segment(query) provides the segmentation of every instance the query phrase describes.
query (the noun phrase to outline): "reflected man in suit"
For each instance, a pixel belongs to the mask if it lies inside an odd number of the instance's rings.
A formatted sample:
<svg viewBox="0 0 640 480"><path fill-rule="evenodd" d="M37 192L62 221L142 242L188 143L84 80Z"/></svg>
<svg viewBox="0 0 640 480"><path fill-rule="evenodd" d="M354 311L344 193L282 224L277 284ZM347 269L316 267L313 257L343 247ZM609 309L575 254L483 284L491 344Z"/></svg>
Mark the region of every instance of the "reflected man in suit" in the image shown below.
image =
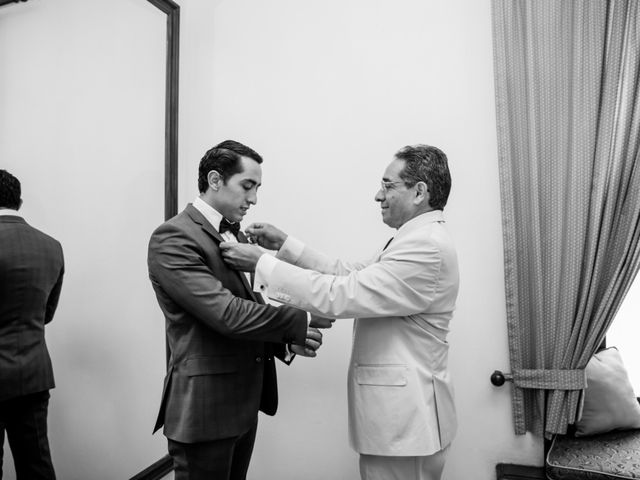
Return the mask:
<svg viewBox="0 0 640 480"><path fill-rule="evenodd" d="M257 199L257 191L262 182L261 156L249 147L234 141L224 141L206 152L199 165L198 187L201 194L179 214L158 227L151 236L148 253L149 274L157 299L166 319L166 333L170 357L156 430L163 426L174 463L176 480L214 479L219 480L245 480L254 444L259 410L269 415L275 415L278 402L274 356L288 363L295 353L313 357L323 338L318 330L308 326L307 313L295 307L266 305L260 295L253 292L248 275L229 268L222 259L219 248L221 242L246 242L246 238L239 230L239 223Z"/></svg>
<svg viewBox="0 0 640 480"><path fill-rule="evenodd" d="M52 365L45 339L45 325L51 322L57 307L64 274L64 263L62 247L58 241L27 224L18 211L22 204L20 181L5 170L0 170L0 478L2 478L2 460L5 431L11 448L18 480L55 479L47 434L47 423L49 392L55 386Z"/></svg>
<svg viewBox="0 0 640 480"><path fill-rule="evenodd" d="M386 169L375 200L380 203L383 222L397 231L393 239L367 261L349 263L327 257L269 224L254 224L246 230L263 247L277 251L276 257L265 254L253 245L222 244L224 258L236 268L250 271L255 268L256 283L278 301L305 309L316 315L340 318L355 318L353 346L348 378L349 426L351 446L360 454L360 472L363 480L432 480L441 478L447 449L456 431L456 418L451 380L448 368L448 344L446 340L456 301L459 281L457 255L444 222L443 209L449 196L451 181L446 155L434 146L416 145L401 149Z"/></svg>

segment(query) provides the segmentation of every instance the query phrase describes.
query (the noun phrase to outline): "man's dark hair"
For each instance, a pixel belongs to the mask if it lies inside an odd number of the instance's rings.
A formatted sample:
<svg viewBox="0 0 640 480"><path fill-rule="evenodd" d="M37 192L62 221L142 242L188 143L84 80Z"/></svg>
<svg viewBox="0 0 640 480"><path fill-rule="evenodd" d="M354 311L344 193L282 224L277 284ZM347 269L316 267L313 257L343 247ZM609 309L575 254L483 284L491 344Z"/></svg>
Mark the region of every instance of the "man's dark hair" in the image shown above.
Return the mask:
<svg viewBox="0 0 640 480"><path fill-rule="evenodd" d="M208 181L207 176L211 170L216 170L221 176L225 185L228 178L242 171L241 161L241 157L247 157L255 161L260 165L263 161L262 157L252 149L238 142L231 140L227 140L220 143L207 151L201 160L199 165L198 188L200 193L205 193L208 187Z"/></svg>
<svg viewBox="0 0 640 480"><path fill-rule="evenodd" d="M18 179L5 170L0 170L0 208L7 208L17 210L21 207L21 185Z"/></svg>
<svg viewBox="0 0 640 480"><path fill-rule="evenodd" d="M406 186L411 187L421 181L426 183L430 194L429 205L434 209L442 210L447 202L451 187L451 179L446 155L438 148L431 146L419 144L420 145L406 146L396 153L395 158L405 161L405 167L399 175L404 182Z"/></svg>

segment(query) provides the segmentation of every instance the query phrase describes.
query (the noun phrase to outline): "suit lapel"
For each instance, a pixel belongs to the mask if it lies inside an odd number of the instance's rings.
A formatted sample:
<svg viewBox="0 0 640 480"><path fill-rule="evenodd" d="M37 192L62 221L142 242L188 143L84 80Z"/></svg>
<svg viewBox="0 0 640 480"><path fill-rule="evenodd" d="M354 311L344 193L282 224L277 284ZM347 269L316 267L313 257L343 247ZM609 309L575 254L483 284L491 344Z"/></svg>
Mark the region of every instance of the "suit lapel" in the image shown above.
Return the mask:
<svg viewBox="0 0 640 480"><path fill-rule="evenodd" d="M186 208L186 212L193 221L199 225L208 235L212 237L217 247L225 239L220 234L192 204L189 204ZM264 303L264 301L261 302L253 291L244 273L236 270L233 270L239 277L244 286L249 298L258 303ZM247 243L247 239L243 233L239 231L238 240L241 243Z"/></svg>
<svg viewBox="0 0 640 480"><path fill-rule="evenodd" d="M250 295L252 299L258 303L265 303L261 296L253 291L252 285L250 285L245 274L242 272L238 272L245 287ZM239 243L248 243L247 239L243 232L239 231L237 238ZM251 276L251 283L253 283L253 277L254 275L252 271Z"/></svg>
<svg viewBox="0 0 640 480"><path fill-rule="evenodd" d="M214 239L216 244L217 245L224 240L220 234L192 204L188 204L185 210L189 216L196 224L200 225L202 229Z"/></svg>

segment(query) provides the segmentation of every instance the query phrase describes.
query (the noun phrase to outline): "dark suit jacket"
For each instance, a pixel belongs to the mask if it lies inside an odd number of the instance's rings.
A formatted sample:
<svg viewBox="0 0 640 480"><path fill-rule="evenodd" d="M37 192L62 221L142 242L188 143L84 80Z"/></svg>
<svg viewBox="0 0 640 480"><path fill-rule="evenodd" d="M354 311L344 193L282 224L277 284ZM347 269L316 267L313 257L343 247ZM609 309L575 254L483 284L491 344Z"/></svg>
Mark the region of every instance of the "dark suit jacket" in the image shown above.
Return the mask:
<svg viewBox="0 0 640 480"><path fill-rule="evenodd" d="M20 216L0 216L0 401L47 390L55 386L51 361L45 341L44 326L52 320L60 294L64 270L63 252L59 242L29 225Z"/></svg>
<svg viewBox="0 0 640 480"><path fill-rule="evenodd" d="M196 208L189 204L184 211L158 227L150 239L148 257L149 276L166 320L166 332L170 355L160 410L154 432L164 424L164 434L170 439L185 443L203 442L232 436L245 432L253 426L259 410L274 415L277 407L277 390L274 357L284 355L284 343L304 344L307 326L306 312L290 307L277 307L266 305L255 295L243 274L228 267L221 257L218 245L223 239Z"/></svg>

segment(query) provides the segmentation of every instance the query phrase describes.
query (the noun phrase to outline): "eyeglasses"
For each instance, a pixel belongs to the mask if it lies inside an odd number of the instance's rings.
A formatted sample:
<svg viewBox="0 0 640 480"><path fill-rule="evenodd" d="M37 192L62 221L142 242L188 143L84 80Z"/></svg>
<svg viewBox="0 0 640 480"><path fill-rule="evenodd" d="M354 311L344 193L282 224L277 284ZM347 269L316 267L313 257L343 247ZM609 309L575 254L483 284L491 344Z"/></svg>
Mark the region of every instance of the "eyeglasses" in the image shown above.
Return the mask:
<svg viewBox="0 0 640 480"><path fill-rule="evenodd" d="M386 194L389 190L393 189L396 184L403 184L406 182L402 181L384 181L384 180L380 182L382 192Z"/></svg>

